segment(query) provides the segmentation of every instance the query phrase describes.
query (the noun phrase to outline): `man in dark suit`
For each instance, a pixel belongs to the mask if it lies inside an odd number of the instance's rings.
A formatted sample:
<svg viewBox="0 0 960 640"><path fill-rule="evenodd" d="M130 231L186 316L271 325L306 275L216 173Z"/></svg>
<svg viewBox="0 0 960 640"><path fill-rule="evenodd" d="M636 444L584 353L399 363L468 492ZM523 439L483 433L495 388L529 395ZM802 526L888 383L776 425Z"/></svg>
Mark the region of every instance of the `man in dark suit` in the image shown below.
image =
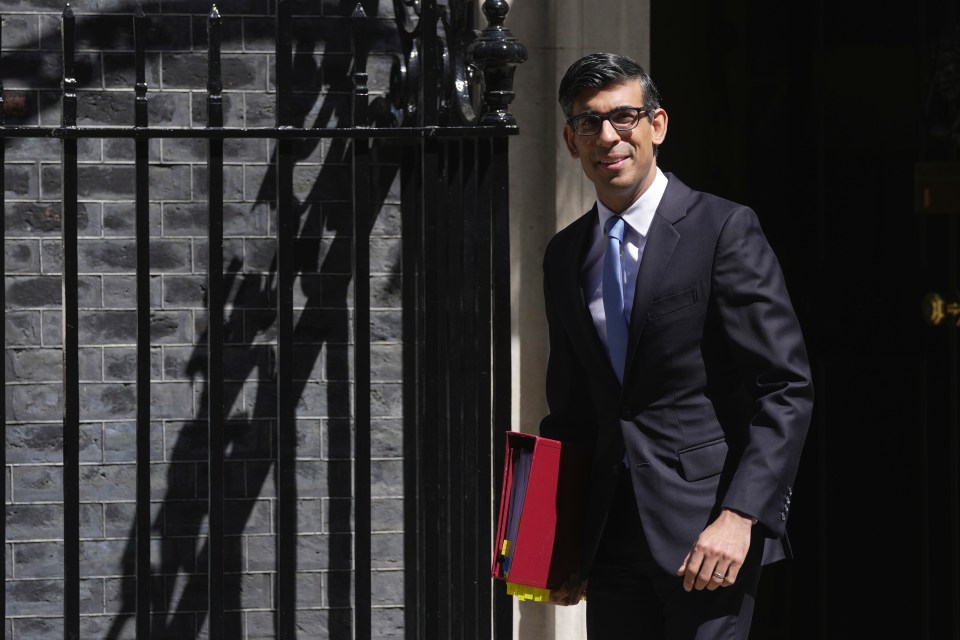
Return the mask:
<svg viewBox="0 0 960 640"><path fill-rule="evenodd" d="M550 413L539 426L542 435L593 451L584 517L581 573L551 596L558 605L578 602L586 593L588 634L591 640L642 638L681 640L748 639L760 566L791 556L785 527L801 450L811 419L813 388L803 337L779 265L752 209L690 188L657 167L657 150L667 133L667 116L652 80L638 64L620 55L592 54L572 64L560 85L559 100L567 118L562 134L568 150L597 189L596 206L552 238L544 257L544 289L550 348L546 388Z"/></svg>

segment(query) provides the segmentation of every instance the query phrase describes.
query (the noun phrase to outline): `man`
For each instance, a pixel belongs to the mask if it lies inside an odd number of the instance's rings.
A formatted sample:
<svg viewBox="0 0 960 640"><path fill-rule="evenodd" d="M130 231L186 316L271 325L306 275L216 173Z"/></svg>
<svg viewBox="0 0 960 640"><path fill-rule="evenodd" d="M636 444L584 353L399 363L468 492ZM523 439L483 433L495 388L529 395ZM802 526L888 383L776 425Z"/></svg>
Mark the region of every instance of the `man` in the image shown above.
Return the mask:
<svg viewBox="0 0 960 640"><path fill-rule="evenodd" d="M813 389L803 337L778 264L752 209L690 188L657 167L657 147L665 141L668 118L652 80L638 64L620 55L593 53L572 64L561 83L558 98L567 118L562 132L566 146L597 190L596 206L553 238L544 256L544 289L550 344L546 389L550 414L541 422L540 434L593 451L584 517L581 573L552 595L553 602L570 605L586 594L588 636L592 639L747 639L761 565L791 556L785 526L801 450L810 423Z"/></svg>

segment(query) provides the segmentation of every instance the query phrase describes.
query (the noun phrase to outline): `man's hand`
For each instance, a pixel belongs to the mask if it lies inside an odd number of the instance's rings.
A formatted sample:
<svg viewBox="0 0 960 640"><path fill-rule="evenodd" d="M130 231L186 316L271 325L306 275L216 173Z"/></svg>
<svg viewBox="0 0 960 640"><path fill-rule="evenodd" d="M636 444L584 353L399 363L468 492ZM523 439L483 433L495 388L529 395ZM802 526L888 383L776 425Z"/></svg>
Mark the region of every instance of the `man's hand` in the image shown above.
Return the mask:
<svg viewBox="0 0 960 640"><path fill-rule="evenodd" d="M558 605L565 606L578 604L586 590L587 580L581 581L575 572L557 589L551 590L549 603Z"/></svg>
<svg viewBox="0 0 960 640"><path fill-rule="evenodd" d="M732 585L735 581L749 549L753 519L724 508L716 520L704 529L676 573L683 578L683 587L686 591L707 589L712 591L719 587Z"/></svg>

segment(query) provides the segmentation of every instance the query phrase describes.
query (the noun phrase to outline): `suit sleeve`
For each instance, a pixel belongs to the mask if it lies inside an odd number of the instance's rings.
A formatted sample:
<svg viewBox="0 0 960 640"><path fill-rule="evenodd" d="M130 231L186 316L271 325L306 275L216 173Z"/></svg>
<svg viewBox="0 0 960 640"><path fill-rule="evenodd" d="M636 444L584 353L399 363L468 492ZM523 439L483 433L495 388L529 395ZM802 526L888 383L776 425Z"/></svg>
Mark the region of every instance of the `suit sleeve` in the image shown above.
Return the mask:
<svg viewBox="0 0 960 640"><path fill-rule="evenodd" d="M713 287L717 308L735 365L752 399L750 419L743 437L741 456L723 500L723 506L754 516L776 537L784 534L801 451L810 424L813 404L813 387L808 359L801 329L786 287L779 263L762 232L755 212L744 207L731 212L718 239L713 272Z"/></svg>

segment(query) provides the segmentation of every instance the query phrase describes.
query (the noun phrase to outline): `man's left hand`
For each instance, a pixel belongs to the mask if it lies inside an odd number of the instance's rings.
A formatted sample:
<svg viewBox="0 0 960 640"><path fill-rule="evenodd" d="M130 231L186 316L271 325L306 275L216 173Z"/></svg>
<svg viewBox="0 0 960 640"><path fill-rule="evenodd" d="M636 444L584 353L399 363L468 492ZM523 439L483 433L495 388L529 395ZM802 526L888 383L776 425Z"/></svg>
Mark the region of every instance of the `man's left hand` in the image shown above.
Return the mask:
<svg viewBox="0 0 960 640"><path fill-rule="evenodd" d="M753 525L754 519L724 508L717 519L703 530L676 573L683 578L683 587L686 591L707 589L712 591L722 586L730 586L736 581L738 572L744 561L750 546L751 529Z"/></svg>

